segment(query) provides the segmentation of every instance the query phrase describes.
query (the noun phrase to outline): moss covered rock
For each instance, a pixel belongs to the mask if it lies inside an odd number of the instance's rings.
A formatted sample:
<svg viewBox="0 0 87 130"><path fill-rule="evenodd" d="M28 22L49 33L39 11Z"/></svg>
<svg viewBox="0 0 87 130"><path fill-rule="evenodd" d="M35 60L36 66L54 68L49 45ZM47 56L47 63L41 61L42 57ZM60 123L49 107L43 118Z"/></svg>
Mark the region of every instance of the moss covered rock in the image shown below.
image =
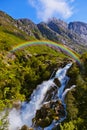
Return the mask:
<svg viewBox="0 0 87 130"><path fill-rule="evenodd" d="M35 130L33 128L29 128L27 125L23 125L21 129L19 130Z"/></svg>
<svg viewBox="0 0 87 130"><path fill-rule="evenodd" d="M43 128L47 127L48 126L52 123L53 120L58 120L62 117L65 116L64 106L62 105L61 101L57 100L58 101L51 101L47 103L43 104L43 105L40 110L37 110L35 118L33 118L33 123L34 121L35 126L39 126Z"/></svg>

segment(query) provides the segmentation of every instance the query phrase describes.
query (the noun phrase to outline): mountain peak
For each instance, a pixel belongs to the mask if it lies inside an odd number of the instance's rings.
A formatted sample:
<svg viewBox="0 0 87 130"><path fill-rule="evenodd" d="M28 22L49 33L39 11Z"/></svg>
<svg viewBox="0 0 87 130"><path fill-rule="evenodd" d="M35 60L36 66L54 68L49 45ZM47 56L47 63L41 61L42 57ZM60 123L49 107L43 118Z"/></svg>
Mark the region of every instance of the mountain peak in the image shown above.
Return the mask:
<svg viewBox="0 0 87 130"><path fill-rule="evenodd" d="M19 22L20 22L25 25L34 24L30 19L26 18L22 18L17 20Z"/></svg>
<svg viewBox="0 0 87 130"><path fill-rule="evenodd" d="M48 20L47 24L50 25L54 25L55 23L55 25L65 29L66 28L68 27L68 24L62 20L60 19L58 19L54 17L54 18Z"/></svg>
<svg viewBox="0 0 87 130"><path fill-rule="evenodd" d="M86 42L87 44L87 23L79 22L71 22L70 24L69 22L68 28L72 31L73 31L78 34L81 38L83 38Z"/></svg>

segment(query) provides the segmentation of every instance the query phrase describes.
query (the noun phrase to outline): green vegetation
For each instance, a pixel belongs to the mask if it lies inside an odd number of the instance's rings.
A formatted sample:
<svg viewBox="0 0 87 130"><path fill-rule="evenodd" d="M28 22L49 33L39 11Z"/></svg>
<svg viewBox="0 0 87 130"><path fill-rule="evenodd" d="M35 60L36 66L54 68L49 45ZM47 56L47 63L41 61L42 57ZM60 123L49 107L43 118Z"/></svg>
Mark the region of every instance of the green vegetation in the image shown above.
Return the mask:
<svg viewBox="0 0 87 130"><path fill-rule="evenodd" d="M87 104L87 53L84 53L81 57L82 61L82 65L81 68L77 68L79 67L75 64L73 66L70 70L68 74L71 78L70 83L69 81L69 86L74 85L72 84L76 84L76 88L72 90L72 91L67 94L66 100L67 108L68 116L66 120L65 119L65 123L62 123L61 127L59 128L62 130L87 130L87 110L86 112Z"/></svg>
<svg viewBox="0 0 87 130"><path fill-rule="evenodd" d="M2 111L6 108L12 108L15 102L27 100L28 101L30 96L32 92L36 87L39 84L43 81L49 79L51 75L55 68L57 68L62 65L66 64L70 60L69 57L64 55L64 54L46 46L38 46L28 47L21 50L19 50L13 53L10 52L15 45L19 44L28 40L34 40L35 38L31 36L29 36L17 28L15 22L12 18L7 15L0 12L0 111ZM0 118L0 129L7 129L7 121L4 121L4 117Z"/></svg>
<svg viewBox="0 0 87 130"><path fill-rule="evenodd" d="M12 18L5 14L4 15L0 13L0 111L2 111L6 108L12 108L14 102L27 100L28 101L30 96L32 92L36 87L39 84L43 81L49 79L51 75L54 70L55 69L61 66L61 67L68 63L68 62L72 60L67 56L62 53L55 50L46 46L41 45L37 46L29 47L17 51L13 53L10 52L15 45L19 44L28 40L32 40L36 39L32 36L29 36L24 32L20 30L15 26L15 22ZM81 57L82 62L82 66L80 68L75 62L67 75L71 78L67 87L69 87L74 84L77 85L75 86L77 87L67 94L66 100L67 108L67 112L68 114L66 119L62 124L61 122L60 129L58 125L58 129L63 130L87 130L87 110L86 112L87 104L87 53L84 53ZM0 116L0 130L7 130L8 121L6 120L7 114L6 112L6 115L2 116L2 119ZM49 30L48 29L49 37L52 36L49 32ZM49 124L49 120L47 118L46 122ZM26 125L25 127L24 125L22 129L26 129Z"/></svg>
<svg viewBox="0 0 87 130"><path fill-rule="evenodd" d="M7 119L8 113L7 112L2 114L0 112L0 116L3 116L1 117L0 118L0 130L8 130L8 120Z"/></svg>
<svg viewBox="0 0 87 130"><path fill-rule="evenodd" d="M51 75L54 69L63 64L63 59L67 59L67 63L68 61L69 60L64 55L59 52L59 53L54 50L50 48L45 46L46 47L41 46L35 47L37 46L33 46L28 49L27 48L23 50L15 52L14 54L9 52L3 55L1 53L0 62L0 103L2 107L0 107L0 109L3 109L7 103L8 106L9 104L9 103L15 100L28 100L30 95L35 87L36 89L37 84L39 84L43 81L48 79ZM59 56L60 54L60 58Z"/></svg>
<svg viewBox="0 0 87 130"><path fill-rule="evenodd" d="M52 49L46 46L45 47L41 45L42 46L35 46L24 49L19 51L19 50L13 53L7 52L5 50L3 54L0 54L0 109L1 111L5 109L3 108L12 108L14 102L27 100L28 101L31 94L38 84L39 84L43 81L49 79L51 75L54 70L55 69L65 64L65 63L62 61L66 59L66 63L69 62L70 58L69 60L68 57L63 54ZM0 124L3 125L3 123Z"/></svg>

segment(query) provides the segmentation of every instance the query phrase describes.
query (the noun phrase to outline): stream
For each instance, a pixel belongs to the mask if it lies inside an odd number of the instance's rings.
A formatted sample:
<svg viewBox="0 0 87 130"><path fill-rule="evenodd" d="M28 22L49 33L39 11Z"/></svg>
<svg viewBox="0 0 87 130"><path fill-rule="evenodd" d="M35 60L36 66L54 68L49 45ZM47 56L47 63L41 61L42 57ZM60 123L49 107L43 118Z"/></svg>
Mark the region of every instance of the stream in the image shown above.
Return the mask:
<svg viewBox="0 0 87 130"><path fill-rule="evenodd" d="M19 130L23 125L27 125L29 127L33 127L34 130L42 130L42 128L41 127L37 127L37 128L33 125L32 120L35 116L36 115L36 111L42 107L44 103L45 104L46 104L51 101L50 100L55 101L60 100L64 107L65 115L66 116L62 117L58 120L53 120L51 124L47 127L44 128L44 130L52 130L52 128L53 128L60 123L65 119L67 115L66 108L66 104L64 102L65 97L68 91L69 91L76 87L75 85L74 85L69 88L65 89L65 87L67 84L69 80L69 77L66 75L68 70L72 65L72 63L67 64L64 68L62 68L58 69L56 72L54 76L47 81L42 82L41 84L37 86L37 87L33 92L30 98L30 100L27 104L27 102L23 102L21 105L21 109L18 109L14 108L10 111L8 116L9 122L9 130ZM51 88L53 88L57 90L55 94L55 92L52 92L52 96L51 97L49 101L47 97L48 96L47 93ZM54 82L55 78L59 80L61 85L59 86L57 86Z"/></svg>

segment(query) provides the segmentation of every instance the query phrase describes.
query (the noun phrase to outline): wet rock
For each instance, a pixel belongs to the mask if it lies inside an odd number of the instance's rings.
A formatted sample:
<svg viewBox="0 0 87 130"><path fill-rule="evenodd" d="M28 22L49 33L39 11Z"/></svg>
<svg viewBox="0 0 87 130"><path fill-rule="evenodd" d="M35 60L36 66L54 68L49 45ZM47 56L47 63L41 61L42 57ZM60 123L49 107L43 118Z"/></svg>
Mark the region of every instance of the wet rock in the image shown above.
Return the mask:
<svg viewBox="0 0 87 130"><path fill-rule="evenodd" d="M53 120L58 120L62 117L65 116L64 106L62 105L61 101L57 100L58 101L50 101L46 103L44 103L40 110L37 110L35 118L33 118L33 123L35 124L35 128L37 126L39 126L43 128L47 127L48 126L52 123Z"/></svg>
<svg viewBox="0 0 87 130"><path fill-rule="evenodd" d="M21 107L21 101L14 101L13 103L13 107L17 109L20 109Z"/></svg>
<svg viewBox="0 0 87 130"><path fill-rule="evenodd" d="M21 130L29 130L29 128L25 125L23 126L22 126Z"/></svg>
<svg viewBox="0 0 87 130"><path fill-rule="evenodd" d="M57 88L58 90L57 86L53 86L55 87L50 87L52 88L48 90L45 96L44 101L45 102L49 101L56 98L57 92Z"/></svg>
<svg viewBox="0 0 87 130"><path fill-rule="evenodd" d="M20 130L35 130L33 128L29 128L29 127L25 125L24 124Z"/></svg>
<svg viewBox="0 0 87 130"><path fill-rule="evenodd" d="M56 79L55 77L54 82L59 88L61 86L60 82L57 77Z"/></svg>

